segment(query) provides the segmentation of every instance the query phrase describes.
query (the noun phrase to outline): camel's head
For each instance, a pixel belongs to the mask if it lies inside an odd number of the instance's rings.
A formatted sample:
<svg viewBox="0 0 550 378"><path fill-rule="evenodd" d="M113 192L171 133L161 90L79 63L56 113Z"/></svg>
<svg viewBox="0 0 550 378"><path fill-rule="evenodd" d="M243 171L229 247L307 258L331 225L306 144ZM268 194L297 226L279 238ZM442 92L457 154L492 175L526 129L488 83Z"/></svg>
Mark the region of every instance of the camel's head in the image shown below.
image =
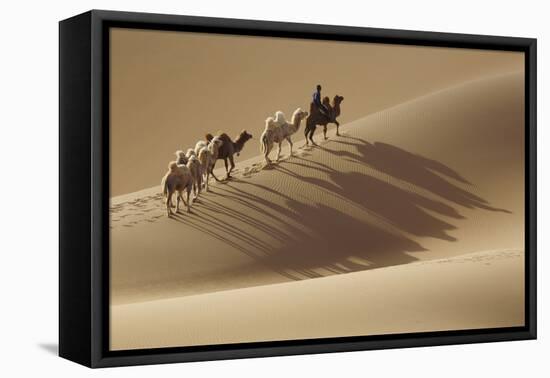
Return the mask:
<svg viewBox="0 0 550 378"><path fill-rule="evenodd" d="M242 130L239 135L237 139L243 139L241 140L247 141L253 138L253 135L249 133L245 130Z"/></svg>
<svg viewBox="0 0 550 378"><path fill-rule="evenodd" d="M344 99L344 97L342 96L336 95L334 98L334 104L340 104Z"/></svg>
<svg viewBox="0 0 550 378"><path fill-rule="evenodd" d="M175 153L177 160L178 164L186 164L188 160L188 158L185 153L184 151L179 150L175 152Z"/></svg>
<svg viewBox="0 0 550 378"><path fill-rule="evenodd" d="M236 143L238 143L242 146L249 140L253 138L252 134L248 133L246 130L242 130L236 139ZM240 150L236 153L238 157L240 154Z"/></svg>
<svg viewBox="0 0 550 378"><path fill-rule="evenodd" d="M297 119L300 121L306 118L309 114L308 112L301 109L301 108L297 108L293 115L293 119Z"/></svg>

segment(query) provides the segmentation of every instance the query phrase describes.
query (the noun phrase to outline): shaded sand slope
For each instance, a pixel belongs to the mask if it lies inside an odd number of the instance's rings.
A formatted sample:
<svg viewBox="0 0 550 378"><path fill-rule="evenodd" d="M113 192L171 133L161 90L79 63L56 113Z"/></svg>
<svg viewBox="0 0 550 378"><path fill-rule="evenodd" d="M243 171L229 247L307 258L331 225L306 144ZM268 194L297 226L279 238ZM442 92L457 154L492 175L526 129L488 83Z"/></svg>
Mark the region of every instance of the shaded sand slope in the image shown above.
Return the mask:
<svg viewBox="0 0 550 378"><path fill-rule="evenodd" d="M158 187L112 199L111 254L111 292L113 305L302 280L327 276L369 270L418 261L445 258L486 250L523 250L524 187L523 74L517 73L481 79L422 97L345 125L341 129L345 136L334 137L317 148L300 150L296 156L262 170L258 158L238 163L239 170L232 181L212 186L214 192L206 194L193 206L193 214L181 214L172 219L166 218ZM253 140L246 148L257 148Z"/></svg>
<svg viewBox="0 0 550 378"><path fill-rule="evenodd" d="M279 284L125 305L114 306L111 313L112 324L111 345L113 349L147 348L176 346L349 336L495 327L522 326L524 317L522 274L524 254L520 251L506 250L475 253L448 259L435 260L298 282Z"/></svg>

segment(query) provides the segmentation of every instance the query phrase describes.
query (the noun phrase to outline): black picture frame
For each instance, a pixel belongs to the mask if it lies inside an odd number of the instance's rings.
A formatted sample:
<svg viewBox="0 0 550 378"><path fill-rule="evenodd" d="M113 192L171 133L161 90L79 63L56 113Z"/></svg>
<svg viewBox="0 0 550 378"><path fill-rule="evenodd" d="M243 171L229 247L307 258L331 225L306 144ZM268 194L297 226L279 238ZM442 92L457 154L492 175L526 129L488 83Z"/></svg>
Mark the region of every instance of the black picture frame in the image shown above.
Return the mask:
<svg viewBox="0 0 550 378"><path fill-rule="evenodd" d="M101 367L272 356L472 343L536 339L536 295L536 39L335 26L213 18L93 10L62 21L59 25L59 173L59 352L60 356L90 367ZM109 107L108 32L109 27L116 27L278 37L432 46L518 51L525 52L525 130L526 136L525 217L525 316L525 327L414 333L391 335L284 341L120 351L108 351L109 304L109 209Z"/></svg>

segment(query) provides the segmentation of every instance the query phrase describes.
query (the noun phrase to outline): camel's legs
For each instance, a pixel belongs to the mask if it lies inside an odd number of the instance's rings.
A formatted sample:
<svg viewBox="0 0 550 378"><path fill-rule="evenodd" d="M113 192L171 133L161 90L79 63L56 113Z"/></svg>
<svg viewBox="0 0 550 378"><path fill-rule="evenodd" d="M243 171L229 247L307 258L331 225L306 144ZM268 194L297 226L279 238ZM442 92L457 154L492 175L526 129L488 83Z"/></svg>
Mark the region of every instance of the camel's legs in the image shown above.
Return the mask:
<svg viewBox="0 0 550 378"><path fill-rule="evenodd" d="M172 193L169 192L166 198L166 200L167 216L170 216L172 214L171 205L171 201Z"/></svg>
<svg viewBox="0 0 550 378"><path fill-rule="evenodd" d="M214 174L213 170L214 166L212 166L212 168L210 170L210 175L212 175L216 181L221 182L221 180L217 178L218 177Z"/></svg>
<svg viewBox="0 0 550 378"><path fill-rule="evenodd" d="M276 161L279 161L281 150L281 148L282 142L279 142L278 144L278 148L277 152Z"/></svg>
<svg viewBox="0 0 550 378"><path fill-rule="evenodd" d="M214 169L217 162L217 160L214 160L214 161L211 166L210 168L211 172L212 173Z"/></svg>
<svg viewBox="0 0 550 378"><path fill-rule="evenodd" d="M324 125L323 131L324 139L325 140L327 140L328 139L326 135L327 133L327 125Z"/></svg>
<svg viewBox="0 0 550 378"><path fill-rule="evenodd" d="M178 192L178 197L185 205L186 203L183 197L182 192Z"/></svg>
<svg viewBox="0 0 550 378"><path fill-rule="evenodd" d="M199 196L202 190L202 182L203 178L202 176L202 172L200 172L200 174L198 178L198 182L197 185L198 189L198 193L196 193L196 197L198 197L198 194Z"/></svg>
<svg viewBox="0 0 550 378"><path fill-rule="evenodd" d="M339 122L335 121L336 125L336 135L339 136L340 136L339 131Z"/></svg>
<svg viewBox="0 0 550 378"><path fill-rule="evenodd" d="M173 203L173 193L174 193L173 191L171 195L170 193L169 200L170 208L175 208L175 205Z"/></svg>
<svg viewBox="0 0 550 378"><path fill-rule="evenodd" d="M226 172L227 177L229 177L228 161L226 157L224 160L224 161Z"/></svg>
<svg viewBox="0 0 550 378"><path fill-rule="evenodd" d="M309 130L309 135L307 139L309 139L311 141L312 145L316 146L317 145L314 141L313 138L312 138L315 131L315 128L313 128Z"/></svg>
<svg viewBox="0 0 550 378"><path fill-rule="evenodd" d="M269 154L271 151L273 145L272 143L268 143L266 146L266 149L264 153L265 160L267 164L271 163L271 160L269 158Z"/></svg>
<svg viewBox="0 0 550 378"><path fill-rule="evenodd" d="M194 195L195 198L197 196L196 191L197 193L197 182L193 176L192 184L191 185L191 189Z"/></svg>
<svg viewBox="0 0 550 378"><path fill-rule="evenodd" d="M286 140L288 141L290 147L290 151L289 156L292 156L293 151L292 153L293 144L291 139L289 135L287 138L286 136Z"/></svg>
<svg viewBox="0 0 550 378"><path fill-rule="evenodd" d="M176 213L179 213L180 200L181 196L181 192L177 192L176 203Z"/></svg>
<svg viewBox="0 0 550 378"><path fill-rule="evenodd" d="M229 156L229 158L230 166L231 166L227 174L227 178L229 178L231 173L235 167L234 159L233 156Z"/></svg>
<svg viewBox="0 0 550 378"><path fill-rule="evenodd" d="M192 186L190 184L187 189L187 204L186 202L187 208L187 212L190 213L191 211L190 209L191 205L190 198L191 190Z"/></svg>

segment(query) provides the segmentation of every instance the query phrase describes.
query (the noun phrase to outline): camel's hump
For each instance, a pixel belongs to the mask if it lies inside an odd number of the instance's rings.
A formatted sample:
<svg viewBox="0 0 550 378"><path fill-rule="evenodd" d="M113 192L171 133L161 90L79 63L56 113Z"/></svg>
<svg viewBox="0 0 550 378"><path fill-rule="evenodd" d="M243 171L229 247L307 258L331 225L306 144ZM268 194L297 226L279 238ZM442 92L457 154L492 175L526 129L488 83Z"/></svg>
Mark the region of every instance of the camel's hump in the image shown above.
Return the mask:
<svg viewBox="0 0 550 378"><path fill-rule="evenodd" d="M286 118L283 112L281 111L277 111L275 114L275 121L274 121L277 125L281 125L285 123L286 123Z"/></svg>

